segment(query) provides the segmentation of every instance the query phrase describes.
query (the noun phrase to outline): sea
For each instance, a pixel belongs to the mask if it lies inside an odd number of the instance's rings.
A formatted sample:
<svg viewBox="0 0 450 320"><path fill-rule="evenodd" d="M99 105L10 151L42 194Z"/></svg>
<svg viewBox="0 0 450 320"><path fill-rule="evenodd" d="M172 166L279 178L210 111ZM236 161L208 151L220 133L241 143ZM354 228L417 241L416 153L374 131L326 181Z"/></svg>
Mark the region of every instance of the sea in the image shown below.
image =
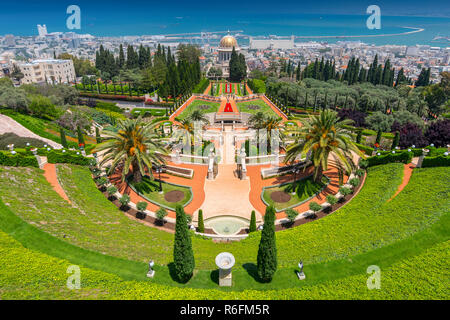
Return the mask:
<svg viewBox="0 0 450 320"><path fill-rule="evenodd" d="M391 44L412 46L417 45L427 45L446 48L450 46L450 17L392 16L381 15L381 29L368 29L366 22L369 15L322 14L258 13L258 11L241 13L237 10L204 14L201 9L183 14L166 12L158 14L138 12L132 15L122 14L118 8L114 12L110 7L108 12L81 10L81 30L69 30L66 25L68 14L62 12L36 15L31 12L18 12L9 14L3 11L0 15L0 35L10 34L19 35L37 35L37 24L46 24L48 32L66 32L71 31L82 34L91 34L95 36L115 36L166 35L207 32L223 32L229 31L233 34L238 34L246 36L289 36L312 37L308 38L297 39L296 42L305 41L316 41L332 43L339 41L359 41L370 44L379 45ZM408 34L403 33L415 30L407 28L420 28L424 31ZM369 37L369 35L385 35L376 37ZM206 0L205 6L209 5ZM220 33L215 36L220 37Z"/></svg>

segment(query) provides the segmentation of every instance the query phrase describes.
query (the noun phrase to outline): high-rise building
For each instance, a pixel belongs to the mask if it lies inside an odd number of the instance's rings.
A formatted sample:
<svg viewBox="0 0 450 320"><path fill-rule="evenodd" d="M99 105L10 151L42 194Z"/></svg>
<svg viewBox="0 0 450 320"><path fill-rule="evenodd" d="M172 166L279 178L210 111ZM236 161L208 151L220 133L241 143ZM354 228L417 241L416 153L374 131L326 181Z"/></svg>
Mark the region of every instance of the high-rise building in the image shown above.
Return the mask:
<svg viewBox="0 0 450 320"><path fill-rule="evenodd" d="M43 25L38 25L40 24L37 25L39 36L40 37L44 37L48 34L46 25L45 24Z"/></svg>

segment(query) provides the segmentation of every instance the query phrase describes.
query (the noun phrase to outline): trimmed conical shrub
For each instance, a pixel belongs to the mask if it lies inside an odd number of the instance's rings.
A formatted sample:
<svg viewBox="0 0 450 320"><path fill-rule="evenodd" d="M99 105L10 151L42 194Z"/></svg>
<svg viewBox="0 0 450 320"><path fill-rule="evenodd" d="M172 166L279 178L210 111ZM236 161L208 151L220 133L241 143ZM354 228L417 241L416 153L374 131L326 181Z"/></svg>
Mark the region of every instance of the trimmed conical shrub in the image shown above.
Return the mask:
<svg viewBox="0 0 450 320"><path fill-rule="evenodd" d="M176 210L176 219L175 234L174 249L173 253L174 257L174 265L175 273L179 281L184 283L188 281L192 276L195 267L195 263L191 240L187 225L187 221L185 213L183 208L181 205L177 205Z"/></svg>
<svg viewBox="0 0 450 320"><path fill-rule="evenodd" d="M364 130L360 129L357 131L356 142L356 143L361 144L362 137L362 133L363 131Z"/></svg>
<svg viewBox="0 0 450 320"><path fill-rule="evenodd" d="M97 143L101 143L102 141L100 134L99 128L97 127L95 127L96 137L96 141Z"/></svg>
<svg viewBox="0 0 450 320"><path fill-rule="evenodd" d="M277 268L277 253L275 233L275 210L273 206L266 207L266 212L264 218L264 226L261 235L257 259L257 269L258 275L261 280L265 282L270 282Z"/></svg>
<svg viewBox="0 0 450 320"><path fill-rule="evenodd" d="M395 134L391 148L391 150L394 150L399 144L400 135L399 131L396 131Z"/></svg>
<svg viewBox="0 0 450 320"><path fill-rule="evenodd" d="M78 142L80 146L84 146L85 144L84 138L82 130L80 126L77 127Z"/></svg>
<svg viewBox="0 0 450 320"><path fill-rule="evenodd" d="M249 232L253 232L256 231L256 214L254 210L251 213L251 217L250 221Z"/></svg>
<svg viewBox="0 0 450 320"><path fill-rule="evenodd" d="M62 147L67 149L68 147L67 141L66 138L65 132L63 128L60 128L60 131L61 145L64 146Z"/></svg>
<svg viewBox="0 0 450 320"><path fill-rule="evenodd" d="M379 130L378 129L376 139L376 143L380 144L382 136L382 132L383 131Z"/></svg>
<svg viewBox="0 0 450 320"><path fill-rule="evenodd" d="M201 209L200 209L198 213L198 232L203 233L205 232L203 216L203 213Z"/></svg>

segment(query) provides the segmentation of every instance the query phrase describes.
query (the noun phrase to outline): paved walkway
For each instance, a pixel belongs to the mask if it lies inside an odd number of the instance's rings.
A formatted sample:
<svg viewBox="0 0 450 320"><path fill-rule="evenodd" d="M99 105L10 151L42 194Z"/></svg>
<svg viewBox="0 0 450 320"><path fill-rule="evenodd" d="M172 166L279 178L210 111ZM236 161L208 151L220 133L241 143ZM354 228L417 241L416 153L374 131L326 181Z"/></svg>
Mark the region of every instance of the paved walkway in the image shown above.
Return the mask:
<svg viewBox="0 0 450 320"><path fill-rule="evenodd" d="M225 164L219 166L219 171L215 180L206 180L205 185L205 191L206 197L202 207L204 219L210 218L215 216L228 215L238 216L250 220L252 210L255 210L250 201L249 202L250 180L239 180L235 171L237 166L233 164L229 165ZM261 215L257 212L257 220L262 221Z"/></svg>
<svg viewBox="0 0 450 320"><path fill-rule="evenodd" d="M44 172L44 176L47 180L52 186L55 191L64 199L70 203L72 203L71 202L65 192L61 185L60 185L57 177L57 173L55 164L47 163L46 163L43 168Z"/></svg>
<svg viewBox="0 0 450 320"><path fill-rule="evenodd" d="M272 108L275 113L283 119L283 121L287 121L288 119L283 113L279 111L271 101L264 95L262 96L262 100Z"/></svg>
<svg viewBox="0 0 450 320"><path fill-rule="evenodd" d="M188 106L195 100L195 97L193 96L191 96L184 104L182 108L179 108L176 112L172 114L169 118L170 121L174 121L176 117L182 113L186 108Z"/></svg>
<svg viewBox="0 0 450 320"><path fill-rule="evenodd" d="M63 146L53 141L39 136L23 126L22 125L6 115L0 114L0 135L6 133L13 133L21 137L25 137L37 139L42 141L46 143L54 148L58 148L59 150Z"/></svg>
<svg viewBox="0 0 450 320"><path fill-rule="evenodd" d="M388 201L389 202L390 201L398 195L406 186L408 184L412 174L413 170L417 165L418 161L419 158L417 157L415 158L413 158L411 163L407 164L404 165L404 171L402 183L399 186L396 192Z"/></svg>
<svg viewBox="0 0 450 320"><path fill-rule="evenodd" d="M209 95L209 94L211 90L211 84L212 86L211 81L208 86L203 93L205 95Z"/></svg>
<svg viewBox="0 0 450 320"><path fill-rule="evenodd" d="M247 94L249 95L253 94L253 92L247 84L246 82L245 87L246 85Z"/></svg>

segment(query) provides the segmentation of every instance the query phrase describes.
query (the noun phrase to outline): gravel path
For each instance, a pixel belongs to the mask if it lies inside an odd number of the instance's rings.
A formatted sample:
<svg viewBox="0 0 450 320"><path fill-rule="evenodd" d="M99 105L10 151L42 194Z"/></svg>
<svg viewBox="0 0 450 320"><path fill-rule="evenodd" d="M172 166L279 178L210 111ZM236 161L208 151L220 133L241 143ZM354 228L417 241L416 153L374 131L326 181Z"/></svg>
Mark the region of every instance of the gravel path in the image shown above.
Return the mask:
<svg viewBox="0 0 450 320"><path fill-rule="evenodd" d="M43 141L54 148L60 149L63 146L51 140L41 137L24 127L20 124L11 118L0 113L0 135L6 133L10 133L10 132L14 133L19 136L24 137L34 138Z"/></svg>

